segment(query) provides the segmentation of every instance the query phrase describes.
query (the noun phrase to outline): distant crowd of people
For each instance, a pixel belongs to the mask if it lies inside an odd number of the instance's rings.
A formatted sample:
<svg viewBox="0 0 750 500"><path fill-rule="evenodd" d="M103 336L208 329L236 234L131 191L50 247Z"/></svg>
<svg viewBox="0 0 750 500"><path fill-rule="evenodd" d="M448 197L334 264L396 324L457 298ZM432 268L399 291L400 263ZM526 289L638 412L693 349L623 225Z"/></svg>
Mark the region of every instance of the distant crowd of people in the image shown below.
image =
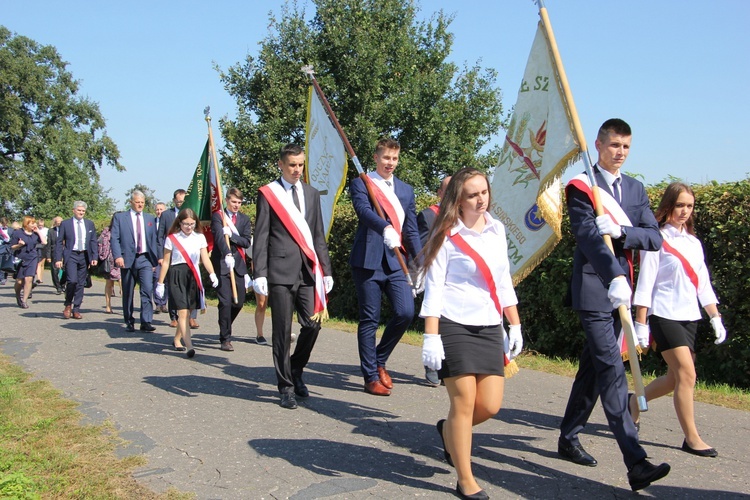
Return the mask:
<svg viewBox="0 0 750 500"><path fill-rule="evenodd" d="M256 343L268 344L262 332L266 306L271 307L272 353L281 408L296 409L297 399L311 396L302 376L317 339L334 281L323 225L319 192L301 180L306 157L303 148L293 143L281 148L278 164L281 176L258 191L255 224L240 209L245 196L237 187L226 190L224 210L214 213L207 228L192 209L182 207L187 192L175 190L171 208L159 202L154 215L144 212L145 195L133 190L129 210L116 213L98 237L93 221L86 219L86 202L75 201L70 219L55 218L49 230L42 221L26 215L18 227L9 230L6 219L0 220L0 236L12 258L18 307L28 308L34 285L40 284L45 261L52 264L52 282L57 294L65 293L63 317L79 320L90 270L98 266L105 277L105 313L112 314L116 286L121 296L125 330L135 332L135 287L140 288L139 331L152 333L154 313L168 313L175 332L171 347L192 359L197 354L191 339L198 309L205 309L205 287L210 284L218 295L218 331L221 351L233 352L233 324L251 289L256 294ZM441 182L438 203L417 214L413 188L395 176L401 146L393 139L381 139L374 148L375 170L353 180L349 189L358 224L349 260L359 306L358 347L364 391L375 396L390 396L395 385L386 367L390 356L415 316L415 296L425 291L419 315L424 319L422 361L429 386L445 385L450 403L448 413L435 424L448 463L457 469L457 495L471 499L489 498L473 477L471 457L472 427L493 417L501 409L506 364L523 350L523 338L517 298L511 281L505 227L489 213L492 198L487 174L473 168L462 168ZM693 415L695 340L701 305L708 314L719 344L726 336L701 247L693 232L694 195L689 186L676 182L667 187L655 218L642 183L620 172L630 149L631 129L623 120L610 119L601 126L596 141L599 162L592 168L606 213L597 217L592 184L585 174L570 180L565 194L576 244L569 295L587 337L560 430L557 453L563 458L584 466L597 466L597 460L584 450L579 438L599 397L626 466L630 487L636 491L669 474L669 464L651 464L638 440L639 406L628 390L618 339L621 327L618 307L636 305L636 341L645 349L653 339L669 367L667 374L647 385L647 400L674 392L675 409L686 437L681 449L696 456L713 457L719 453L699 437ZM384 294L393 312L380 339L376 337ZM641 271L633 299L632 251L641 251ZM294 313L301 328L295 340L291 332ZM605 247L604 234L612 240L612 250ZM209 283L203 283L201 265L207 273Z"/></svg>

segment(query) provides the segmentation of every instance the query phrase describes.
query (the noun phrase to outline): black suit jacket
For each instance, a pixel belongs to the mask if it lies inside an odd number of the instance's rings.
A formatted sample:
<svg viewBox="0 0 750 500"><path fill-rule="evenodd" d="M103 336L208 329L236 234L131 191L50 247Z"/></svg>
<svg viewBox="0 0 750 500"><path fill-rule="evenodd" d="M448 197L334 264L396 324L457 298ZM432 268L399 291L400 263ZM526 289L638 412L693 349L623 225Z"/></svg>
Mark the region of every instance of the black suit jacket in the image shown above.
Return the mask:
<svg viewBox="0 0 750 500"><path fill-rule="evenodd" d="M224 260L225 256L231 252L235 260L235 271L239 276L243 276L248 273L247 265L245 260L239 253L238 248L243 248L247 256L250 254L251 246L252 225L248 216L240 212L237 215L237 222L234 224L240 234L232 234L230 238L230 245L231 249L226 246L226 239L223 233L223 221L221 212L216 212L212 214L211 223L211 232L213 233L214 245L211 255L211 259L215 270L218 274L228 276L229 271Z"/></svg>
<svg viewBox="0 0 750 500"><path fill-rule="evenodd" d="M164 211L159 218L158 238L159 246L163 249L166 238L179 210L176 211L175 206Z"/></svg>
<svg viewBox="0 0 750 500"><path fill-rule="evenodd" d="M417 222L420 240L423 248L425 246L429 238L432 227L437 217L437 214L430 206L420 212L417 216Z"/></svg>
<svg viewBox="0 0 750 500"><path fill-rule="evenodd" d="M44 258L54 260L56 244L58 238L58 234L56 234L60 232L60 227L50 227L47 236L47 246L45 247L45 251Z"/></svg>
<svg viewBox="0 0 750 500"><path fill-rule="evenodd" d="M301 249L284 226L281 220L271 208L264 195L259 190L253 250L254 278L266 277L269 283L290 285L296 283L300 276L300 270L303 269L309 279L314 279L311 263L304 255ZM312 235L314 248L323 270L324 276L333 276L324 232L319 192L310 185L302 183L305 205L305 219L309 226Z"/></svg>

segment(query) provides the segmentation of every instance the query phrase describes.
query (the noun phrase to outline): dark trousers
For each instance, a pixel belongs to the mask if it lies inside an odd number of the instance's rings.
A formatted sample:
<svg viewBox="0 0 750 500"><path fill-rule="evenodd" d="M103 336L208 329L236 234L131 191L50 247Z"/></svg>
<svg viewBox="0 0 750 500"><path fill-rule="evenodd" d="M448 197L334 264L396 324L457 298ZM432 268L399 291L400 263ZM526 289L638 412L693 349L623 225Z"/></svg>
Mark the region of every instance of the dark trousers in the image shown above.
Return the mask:
<svg viewBox="0 0 750 500"><path fill-rule="evenodd" d="M628 386L616 332L620 332L621 326L618 311L611 312L577 311L586 336L586 342L579 361L579 369L574 381L561 425L561 440L574 445L580 444L578 435L584 428L598 399L601 395L602 405L608 422L623 455L625 465L629 468L646 457L646 451L639 445L637 432L629 414L628 405Z"/></svg>
<svg viewBox="0 0 750 500"><path fill-rule="evenodd" d="M51 277L53 285L57 291L62 291L62 285L60 277L61 277L61 270L56 268L53 261L51 267Z"/></svg>
<svg viewBox="0 0 750 500"><path fill-rule="evenodd" d="M231 281L229 274L219 276L219 287L216 289L219 303L218 308L218 320L220 339L221 342L227 342L232 340L232 324L244 305L246 293L244 286L244 276L239 276L235 272L235 282L238 300L236 305L233 301Z"/></svg>
<svg viewBox="0 0 750 500"><path fill-rule="evenodd" d="M359 323L357 332L361 370L366 383L378 380L377 367L386 365L387 360L414 317L414 299L405 275L401 270L386 272L382 269L372 270L354 267L352 273L359 304ZM393 316L387 324L380 342L376 346L376 331L380 321L381 303L383 291L392 304Z"/></svg>
<svg viewBox="0 0 750 500"><path fill-rule="evenodd" d="M314 283L306 283L301 279L293 285L285 285L269 284L269 304L272 315L272 342L273 358L277 379L277 385L280 393L293 391L293 377L300 377L309 359L320 330L320 323L309 318L314 314ZM294 353L290 355L291 345L292 315L296 311L301 329L297 341Z"/></svg>
<svg viewBox="0 0 750 500"><path fill-rule="evenodd" d="M144 253L135 258L133 265L129 268L122 268L121 273L123 293L123 314L126 324L130 325L134 325L134 293L136 282L139 286L141 303L140 312L140 324L151 323L153 315L153 306L152 302L153 284L152 280L154 267Z"/></svg>
<svg viewBox="0 0 750 500"><path fill-rule="evenodd" d="M64 306L72 305L74 311L78 311L82 303L88 272L88 252L80 252L72 251L69 257L64 261L65 272L67 276L67 281Z"/></svg>

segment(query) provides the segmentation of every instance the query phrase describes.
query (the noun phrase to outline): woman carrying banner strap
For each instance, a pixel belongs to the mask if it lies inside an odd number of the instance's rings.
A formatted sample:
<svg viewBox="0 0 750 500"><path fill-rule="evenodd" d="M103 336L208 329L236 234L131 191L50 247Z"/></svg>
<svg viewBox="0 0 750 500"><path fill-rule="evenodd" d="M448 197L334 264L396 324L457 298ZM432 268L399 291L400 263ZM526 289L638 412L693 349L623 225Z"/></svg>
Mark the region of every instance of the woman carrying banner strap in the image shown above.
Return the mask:
<svg viewBox="0 0 750 500"><path fill-rule="evenodd" d="M656 350L661 353L668 366L667 373L651 382L645 389L646 400L653 400L674 391L673 399L676 413L685 437L681 450L702 457L716 457L719 453L703 441L699 435L695 423L693 397L696 378L695 365L695 339L698 321L701 317L699 302L709 316L718 345L725 340L726 332L717 308L718 300L711 285L701 243L694 235L694 193L687 184L675 182L667 187L655 215L664 237L662 248L656 252L642 252L640 270L634 301L636 308L636 331L641 347L649 347L649 330L656 344ZM634 422L638 422L639 412L635 399L631 397L629 403Z"/></svg>
<svg viewBox="0 0 750 500"><path fill-rule="evenodd" d="M423 364L438 371L445 383L450 401L449 418L438 421L437 429L443 441L445 460L456 467L458 478L456 492L463 498L488 498L474 478L471 468L472 427L494 416L501 408L504 386L504 345L503 314L510 324L509 351L511 358L520 353L523 344L516 296L512 284L504 226L487 212L491 202L489 185L486 175L474 168L464 168L454 174L446 190L432 234L425 247L425 295L420 314L426 320L423 350Z"/></svg>

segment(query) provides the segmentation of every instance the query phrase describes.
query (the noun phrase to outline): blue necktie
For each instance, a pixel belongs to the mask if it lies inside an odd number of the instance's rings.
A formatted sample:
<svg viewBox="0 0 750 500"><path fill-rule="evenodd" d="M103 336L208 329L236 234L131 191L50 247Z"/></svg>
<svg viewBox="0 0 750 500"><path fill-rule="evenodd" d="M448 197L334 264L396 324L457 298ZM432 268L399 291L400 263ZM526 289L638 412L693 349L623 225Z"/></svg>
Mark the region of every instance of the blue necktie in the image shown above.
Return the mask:
<svg viewBox="0 0 750 500"><path fill-rule="evenodd" d="M620 186L621 179L619 178L620 177L616 178L613 184L613 192L614 198L617 202L619 204L621 203Z"/></svg>

